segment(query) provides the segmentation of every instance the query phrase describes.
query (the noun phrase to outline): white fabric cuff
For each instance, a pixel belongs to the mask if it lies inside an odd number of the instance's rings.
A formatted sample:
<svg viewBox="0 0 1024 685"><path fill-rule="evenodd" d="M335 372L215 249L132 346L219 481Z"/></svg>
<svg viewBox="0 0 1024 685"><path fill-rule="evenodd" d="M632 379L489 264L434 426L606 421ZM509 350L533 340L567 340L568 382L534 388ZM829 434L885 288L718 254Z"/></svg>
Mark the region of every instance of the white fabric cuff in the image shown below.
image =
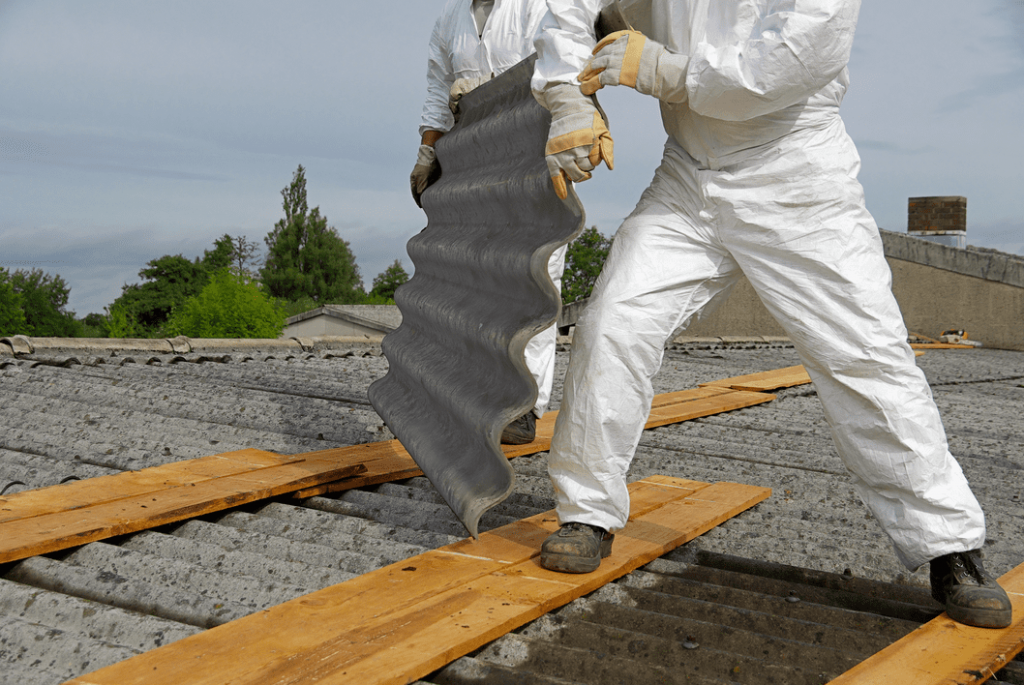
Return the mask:
<svg viewBox="0 0 1024 685"><path fill-rule="evenodd" d="M421 144L418 149L416 165L429 166L436 160L436 153L432 145Z"/></svg>

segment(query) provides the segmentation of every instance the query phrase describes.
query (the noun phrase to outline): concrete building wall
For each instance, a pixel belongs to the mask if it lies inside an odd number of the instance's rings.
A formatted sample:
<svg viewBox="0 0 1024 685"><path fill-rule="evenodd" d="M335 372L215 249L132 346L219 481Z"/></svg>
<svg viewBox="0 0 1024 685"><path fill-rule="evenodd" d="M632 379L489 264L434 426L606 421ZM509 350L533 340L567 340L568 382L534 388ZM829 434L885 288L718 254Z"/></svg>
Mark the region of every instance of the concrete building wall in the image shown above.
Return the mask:
<svg viewBox="0 0 1024 685"><path fill-rule="evenodd" d="M305 338L321 336L364 337L371 340L379 340L384 336L384 332L366 327L345 320L322 315L288 325L283 332L281 337L286 338L296 337Z"/></svg>
<svg viewBox="0 0 1024 685"><path fill-rule="evenodd" d="M962 250L926 242L902 234L883 232L887 260L893 273L893 290L909 331L931 337L938 337L944 330L961 329L968 331L969 338L998 349L1024 350L1024 261L994 252ZM785 334L764 307L746 279L742 279L728 299L717 309L685 330L684 335L696 337L739 337L780 336Z"/></svg>
<svg viewBox="0 0 1024 685"><path fill-rule="evenodd" d="M968 331L969 338L998 349L1024 350L1024 258L992 251L957 249L914 238L905 234L882 231L887 260L893 273L893 289L909 332L936 338L945 330L960 329ZM688 337L728 337L749 338L786 336L785 332L767 311L747 280L742 278L727 299L679 334ZM380 339L385 333L373 323L396 328L401 322L401 312L394 306L330 305L292 318L282 337L342 336ZM565 331L575 320L582 308L571 305L563 309L559 324Z"/></svg>
<svg viewBox="0 0 1024 685"><path fill-rule="evenodd" d="M967 331L970 339L982 342L987 347L1014 350L1024 350L1024 288L942 270L906 261L890 258L889 263L893 273L893 289L909 330L927 336L936 337L946 330L962 329Z"/></svg>

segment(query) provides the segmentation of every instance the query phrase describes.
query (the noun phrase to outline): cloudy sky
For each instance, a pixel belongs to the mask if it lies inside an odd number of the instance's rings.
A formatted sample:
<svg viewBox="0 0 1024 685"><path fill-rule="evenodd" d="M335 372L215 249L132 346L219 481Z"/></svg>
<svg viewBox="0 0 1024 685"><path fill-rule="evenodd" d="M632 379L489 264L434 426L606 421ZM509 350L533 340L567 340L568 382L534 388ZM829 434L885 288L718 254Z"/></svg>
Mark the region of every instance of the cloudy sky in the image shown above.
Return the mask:
<svg viewBox="0 0 1024 685"><path fill-rule="evenodd" d="M280 192L299 163L307 169L309 199L351 245L367 285L397 257L412 271L404 245L426 222L407 192L425 81L425 50L431 27L445 0L404 0L400 2L221 0L150 2L103 0L0 0L0 267L37 268L62 275L72 287L70 307L80 315L103 310L150 260L169 253L196 257L224 232L260 241L282 215ZM882 228L905 231L907 197L930 195L967 195L969 243L1024 254L1024 0L878 0L863 3L851 66L852 85L842 109L848 130L860 148L868 205ZM655 102L619 88L602 95L616 142L616 168L578 187L592 225L611 235L652 176L664 139Z"/></svg>

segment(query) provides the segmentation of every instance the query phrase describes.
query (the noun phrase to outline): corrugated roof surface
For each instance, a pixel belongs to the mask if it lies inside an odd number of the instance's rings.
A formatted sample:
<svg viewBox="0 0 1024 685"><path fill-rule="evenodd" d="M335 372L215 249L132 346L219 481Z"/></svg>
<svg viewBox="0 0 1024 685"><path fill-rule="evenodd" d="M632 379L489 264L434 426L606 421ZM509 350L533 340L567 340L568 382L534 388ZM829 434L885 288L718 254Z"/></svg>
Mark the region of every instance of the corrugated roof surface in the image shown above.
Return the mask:
<svg viewBox="0 0 1024 685"><path fill-rule="evenodd" d="M772 486L772 498L637 573L508 635L425 680L432 683L612 683L699 682L780 683L823 682L939 611L925 591L926 569L912 575L899 566L877 526L855 496L834 448L812 387L784 389L772 403L645 432L631 478L660 473L707 481L730 480ZM464 529L423 477L301 501L287 497L0 567L0 667L4 682L49 685L464 536ZM294 453L391 437L364 398L367 386L386 372L386 362L372 344L297 354L246 352L222 356L176 355L97 358L73 353L0 359L0 489L21 489L250 447ZM988 566L998 576L1021 562L1024 449L1024 353L982 350L930 351L918 360L931 382L954 449L989 517ZM686 389L702 382L800 363L791 347L759 345L670 349L655 385L658 392ZM542 455L515 459L516 492L482 519L487 529L553 506ZM999 678L1024 683L1014 663ZM563 373L568 353L561 351L555 378Z"/></svg>

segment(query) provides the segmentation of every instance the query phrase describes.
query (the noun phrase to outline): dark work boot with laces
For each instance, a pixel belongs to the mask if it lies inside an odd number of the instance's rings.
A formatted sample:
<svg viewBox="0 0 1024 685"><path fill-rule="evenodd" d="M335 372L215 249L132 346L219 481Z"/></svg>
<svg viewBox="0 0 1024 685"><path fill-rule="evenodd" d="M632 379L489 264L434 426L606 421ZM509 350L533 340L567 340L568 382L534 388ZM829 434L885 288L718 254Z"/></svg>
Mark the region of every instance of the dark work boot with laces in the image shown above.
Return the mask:
<svg viewBox="0 0 1024 685"><path fill-rule="evenodd" d="M500 442L503 444L521 445L533 442L536 436L536 417L532 410L510 423L503 431Z"/></svg>
<svg viewBox="0 0 1024 685"><path fill-rule="evenodd" d="M987 628L1004 628L1010 625L1012 616L1012 605L1006 593L986 572L981 563L979 550L948 554L932 560L930 564L930 577L933 598L945 605L948 614L953 620L966 625Z"/></svg>
<svg viewBox="0 0 1024 685"><path fill-rule="evenodd" d="M577 522L563 524L560 529L545 539L542 545L540 563L545 569L566 573L588 573L598 569L602 559L610 555L614 535L599 527Z"/></svg>

